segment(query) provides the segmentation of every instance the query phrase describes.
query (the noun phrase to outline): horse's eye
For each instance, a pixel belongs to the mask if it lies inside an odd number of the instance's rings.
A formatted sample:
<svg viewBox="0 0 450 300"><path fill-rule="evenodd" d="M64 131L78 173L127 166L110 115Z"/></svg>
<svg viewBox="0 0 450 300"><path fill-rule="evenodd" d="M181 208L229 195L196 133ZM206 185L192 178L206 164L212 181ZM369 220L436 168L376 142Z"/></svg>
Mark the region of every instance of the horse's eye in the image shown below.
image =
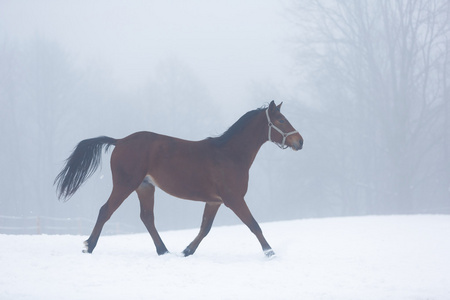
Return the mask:
<svg viewBox="0 0 450 300"><path fill-rule="evenodd" d="M279 119L280 124L281 123L284 123L286 121L282 119Z"/></svg>

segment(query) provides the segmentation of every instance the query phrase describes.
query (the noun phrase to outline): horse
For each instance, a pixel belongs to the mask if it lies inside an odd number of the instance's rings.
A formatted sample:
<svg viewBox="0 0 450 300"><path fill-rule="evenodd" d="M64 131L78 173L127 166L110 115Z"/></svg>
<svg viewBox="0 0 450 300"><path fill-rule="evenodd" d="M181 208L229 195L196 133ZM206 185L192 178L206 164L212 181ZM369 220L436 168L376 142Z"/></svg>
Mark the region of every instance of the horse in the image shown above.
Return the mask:
<svg viewBox="0 0 450 300"><path fill-rule="evenodd" d="M155 226L154 217L154 195L156 186L176 198L205 202L204 211L199 233L195 238L183 251L184 256L192 255L211 228L218 209L222 204L231 209L256 237L261 245L264 254L269 258L275 254L272 248L266 240L259 225L252 215L244 199L248 188L249 170L261 146L267 141L273 142L282 149L291 148L296 151L303 148L303 138L280 112L282 102L278 106L272 100L268 106L250 111L245 114L220 136L207 138L199 141L190 141L151 132L137 132L119 140L105 136L83 140L77 145L53 183L57 186L58 199L67 201L96 170L101 162L102 148L106 152L111 146L115 146L110 161L113 185L112 191L106 203L100 208L97 220L90 236L84 243L84 253L92 253L96 246L103 227L115 211L132 192L136 191L140 204L140 217L154 242L157 254L161 255L169 253Z"/></svg>

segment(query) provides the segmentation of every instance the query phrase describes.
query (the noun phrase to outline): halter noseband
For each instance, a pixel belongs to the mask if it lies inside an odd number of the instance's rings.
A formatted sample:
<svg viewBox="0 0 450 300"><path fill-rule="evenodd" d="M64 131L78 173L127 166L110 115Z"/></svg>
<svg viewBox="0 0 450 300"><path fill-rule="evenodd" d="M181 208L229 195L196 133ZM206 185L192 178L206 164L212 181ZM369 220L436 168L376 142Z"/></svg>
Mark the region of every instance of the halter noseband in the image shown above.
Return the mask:
<svg viewBox="0 0 450 300"><path fill-rule="evenodd" d="M270 119L269 114L269 108L266 109L266 114L268 122L269 129L268 132L268 140L274 143L282 149L285 149L289 147L285 144L285 143L288 136L299 132L295 130L291 132L287 133L285 133L280 129L273 124ZM279 132L282 136L283 137L282 142L281 144L272 140L271 138L271 134L272 128Z"/></svg>

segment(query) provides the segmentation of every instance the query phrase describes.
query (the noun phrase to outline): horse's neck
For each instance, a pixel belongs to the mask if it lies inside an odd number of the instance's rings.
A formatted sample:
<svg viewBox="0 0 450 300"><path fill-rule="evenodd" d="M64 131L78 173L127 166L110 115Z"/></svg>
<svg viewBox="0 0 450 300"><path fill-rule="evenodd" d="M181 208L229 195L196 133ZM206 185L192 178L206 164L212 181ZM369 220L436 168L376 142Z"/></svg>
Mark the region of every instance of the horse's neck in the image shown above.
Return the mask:
<svg viewBox="0 0 450 300"><path fill-rule="evenodd" d="M267 133L268 127L266 123L265 117L266 116L260 113L259 115L255 116L254 120L249 124L239 133L234 136L229 142L227 147L230 152L230 155L237 158L244 164L250 167L254 160L260 148L267 140Z"/></svg>

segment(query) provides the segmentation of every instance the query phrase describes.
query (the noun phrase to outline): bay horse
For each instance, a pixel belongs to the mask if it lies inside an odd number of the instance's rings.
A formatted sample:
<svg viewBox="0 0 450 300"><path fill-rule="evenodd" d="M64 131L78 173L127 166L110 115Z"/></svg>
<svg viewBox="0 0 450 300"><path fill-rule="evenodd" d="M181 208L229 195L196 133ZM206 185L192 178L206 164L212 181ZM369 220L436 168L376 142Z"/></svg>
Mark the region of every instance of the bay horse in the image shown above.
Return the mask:
<svg viewBox="0 0 450 300"><path fill-rule="evenodd" d="M261 146L267 141L271 141L284 149L290 147L294 150L300 150L303 145L303 138L280 112L281 104L277 106L273 100L268 107L256 109L246 113L224 133L220 136L197 141L189 141L150 132L136 132L122 139L116 139L104 136L81 141L67 160L65 166L55 179L57 187L58 198L68 200L77 190L97 169L101 161L102 148L105 147L105 152L114 145L110 163L112 173L113 187L110 197L100 209L96 223L90 236L84 243L86 253L93 253L104 225L115 211L132 192L136 190L140 203L140 217L152 238L158 255L169 253L155 227L154 218L154 198L155 186L177 198L206 202L199 233L183 252L184 256L192 255L203 239L209 232L218 209L223 204L231 209L258 239L266 256L273 256L274 252L266 240L259 225L252 215L244 199L248 186L249 170Z"/></svg>

